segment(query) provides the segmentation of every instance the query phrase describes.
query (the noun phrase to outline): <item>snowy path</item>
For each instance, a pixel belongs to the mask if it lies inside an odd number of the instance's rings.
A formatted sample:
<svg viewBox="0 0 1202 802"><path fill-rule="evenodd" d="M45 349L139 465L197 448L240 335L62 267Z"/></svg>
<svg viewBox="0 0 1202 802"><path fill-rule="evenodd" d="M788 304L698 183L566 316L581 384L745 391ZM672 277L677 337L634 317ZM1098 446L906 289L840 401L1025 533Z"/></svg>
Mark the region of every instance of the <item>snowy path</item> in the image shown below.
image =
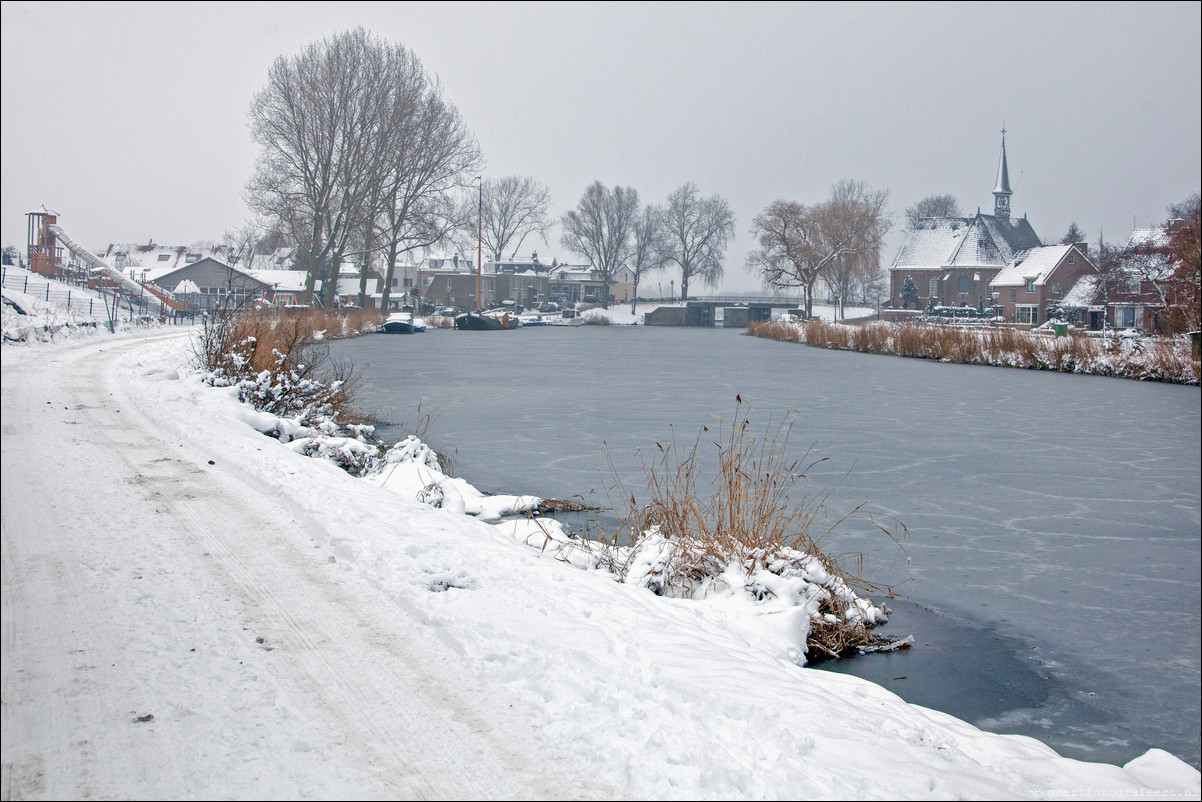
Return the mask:
<svg viewBox="0 0 1202 802"><path fill-rule="evenodd" d="M786 615L753 618L718 605L667 600L559 562L470 517L433 509L349 476L325 461L303 458L246 425L250 411L189 375L186 333L141 333L3 350L2 486L3 588L3 798L1000 798L1077 797L1081 789L1109 789L1115 794L1176 787L1197 798L1198 772L1156 750L1124 768L1066 760L1032 739L987 734L951 717L906 704L885 689L856 679L800 668L783 658Z"/></svg>
<svg viewBox="0 0 1202 802"><path fill-rule="evenodd" d="M557 787L479 721L458 693L462 681L436 659L440 647L413 639L414 627L399 610L331 566L323 552L296 549L297 534L330 540L285 511L266 508L259 492L208 459L221 460L159 425L112 366L146 344L130 339L99 349L93 344L41 351L54 365L31 361L4 370L3 489L5 798L47 797L304 796L448 797L547 796ZM66 450L42 450L47 435L59 425L71 426ZM47 424L24 430L7 425L14 407L22 418ZM65 486L78 472L63 470L65 460L88 466L77 487Z"/></svg>

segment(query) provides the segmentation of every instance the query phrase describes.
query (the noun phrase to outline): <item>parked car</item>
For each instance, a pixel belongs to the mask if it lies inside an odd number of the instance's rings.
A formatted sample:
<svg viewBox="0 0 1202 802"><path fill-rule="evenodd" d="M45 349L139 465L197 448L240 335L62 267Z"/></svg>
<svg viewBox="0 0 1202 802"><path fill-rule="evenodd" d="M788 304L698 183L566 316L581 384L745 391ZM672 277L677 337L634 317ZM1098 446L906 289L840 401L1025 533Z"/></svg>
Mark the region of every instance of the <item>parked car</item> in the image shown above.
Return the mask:
<svg viewBox="0 0 1202 802"><path fill-rule="evenodd" d="M559 312L560 308L558 303L548 301L541 304L537 310L541 313L554 313Z"/></svg>

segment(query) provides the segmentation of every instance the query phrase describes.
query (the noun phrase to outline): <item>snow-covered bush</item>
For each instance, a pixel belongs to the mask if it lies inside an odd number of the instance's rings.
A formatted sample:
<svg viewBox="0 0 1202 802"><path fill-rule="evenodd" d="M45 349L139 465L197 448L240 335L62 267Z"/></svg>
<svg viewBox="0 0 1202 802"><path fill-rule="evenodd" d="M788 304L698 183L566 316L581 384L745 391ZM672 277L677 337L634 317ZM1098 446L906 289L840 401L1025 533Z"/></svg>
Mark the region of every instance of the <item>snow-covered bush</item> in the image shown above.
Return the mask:
<svg viewBox="0 0 1202 802"><path fill-rule="evenodd" d="M353 402L359 380L350 367L332 358L321 319L310 313L277 315L267 312L208 315L192 346L196 365L206 372L206 381L215 386L235 386L239 399L264 414L255 423L259 431L281 440L300 453L329 460L356 476L367 472L383 451L383 444L373 438L374 429ZM344 323L336 321L337 330L341 331Z"/></svg>

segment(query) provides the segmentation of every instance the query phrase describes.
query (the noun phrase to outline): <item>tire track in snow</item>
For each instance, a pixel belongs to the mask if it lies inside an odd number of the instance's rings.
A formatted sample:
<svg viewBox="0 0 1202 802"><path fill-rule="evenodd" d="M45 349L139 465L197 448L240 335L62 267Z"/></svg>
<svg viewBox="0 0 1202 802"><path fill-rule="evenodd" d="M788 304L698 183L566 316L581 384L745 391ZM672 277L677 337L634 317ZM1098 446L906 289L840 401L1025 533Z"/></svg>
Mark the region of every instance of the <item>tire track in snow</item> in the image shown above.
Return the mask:
<svg viewBox="0 0 1202 802"><path fill-rule="evenodd" d="M262 491L248 490L218 467L201 468L192 442L183 448L153 422L163 411L149 408L112 365L118 358L137 359L138 340L105 344L102 356L87 348L72 350L69 387L63 388L80 420L80 437L93 440L107 456L106 475L140 503L128 505L135 511L153 503L156 524L167 521L151 551L188 553L187 563L209 567L192 584L217 591L208 595L233 600L234 612L219 600L208 599L209 619L231 614L227 629L236 630L254 673L321 729L337 755L361 768L391 796L422 797L521 795L549 795L557 784L502 743L440 671L436 676L425 666L447 662L445 648L430 656L407 643L419 626L404 620L404 609L394 608L382 620L378 598L364 605L362 595L378 593L350 583L340 568L318 560L323 552L311 548L303 534L314 525L280 510L255 510ZM313 532L315 541L330 543L329 533ZM411 639L427 647L432 640L425 636Z"/></svg>

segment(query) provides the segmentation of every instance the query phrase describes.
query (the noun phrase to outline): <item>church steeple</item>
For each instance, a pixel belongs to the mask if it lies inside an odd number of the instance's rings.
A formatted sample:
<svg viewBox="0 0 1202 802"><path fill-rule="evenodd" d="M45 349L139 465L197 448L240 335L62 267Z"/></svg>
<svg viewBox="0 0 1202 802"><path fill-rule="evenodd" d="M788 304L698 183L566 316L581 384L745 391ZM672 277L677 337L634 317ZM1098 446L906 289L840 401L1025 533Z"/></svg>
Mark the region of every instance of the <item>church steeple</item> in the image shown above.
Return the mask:
<svg viewBox="0 0 1202 802"><path fill-rule="evenodd" d="M995 199L994 215L1003 220L1009 220L1010 214L1010 197L1012 193L1009 182L1008 169L1005 146L1005 127L1001 130L1002 138L1001 153L996 182L993 192Z"/></svg>

